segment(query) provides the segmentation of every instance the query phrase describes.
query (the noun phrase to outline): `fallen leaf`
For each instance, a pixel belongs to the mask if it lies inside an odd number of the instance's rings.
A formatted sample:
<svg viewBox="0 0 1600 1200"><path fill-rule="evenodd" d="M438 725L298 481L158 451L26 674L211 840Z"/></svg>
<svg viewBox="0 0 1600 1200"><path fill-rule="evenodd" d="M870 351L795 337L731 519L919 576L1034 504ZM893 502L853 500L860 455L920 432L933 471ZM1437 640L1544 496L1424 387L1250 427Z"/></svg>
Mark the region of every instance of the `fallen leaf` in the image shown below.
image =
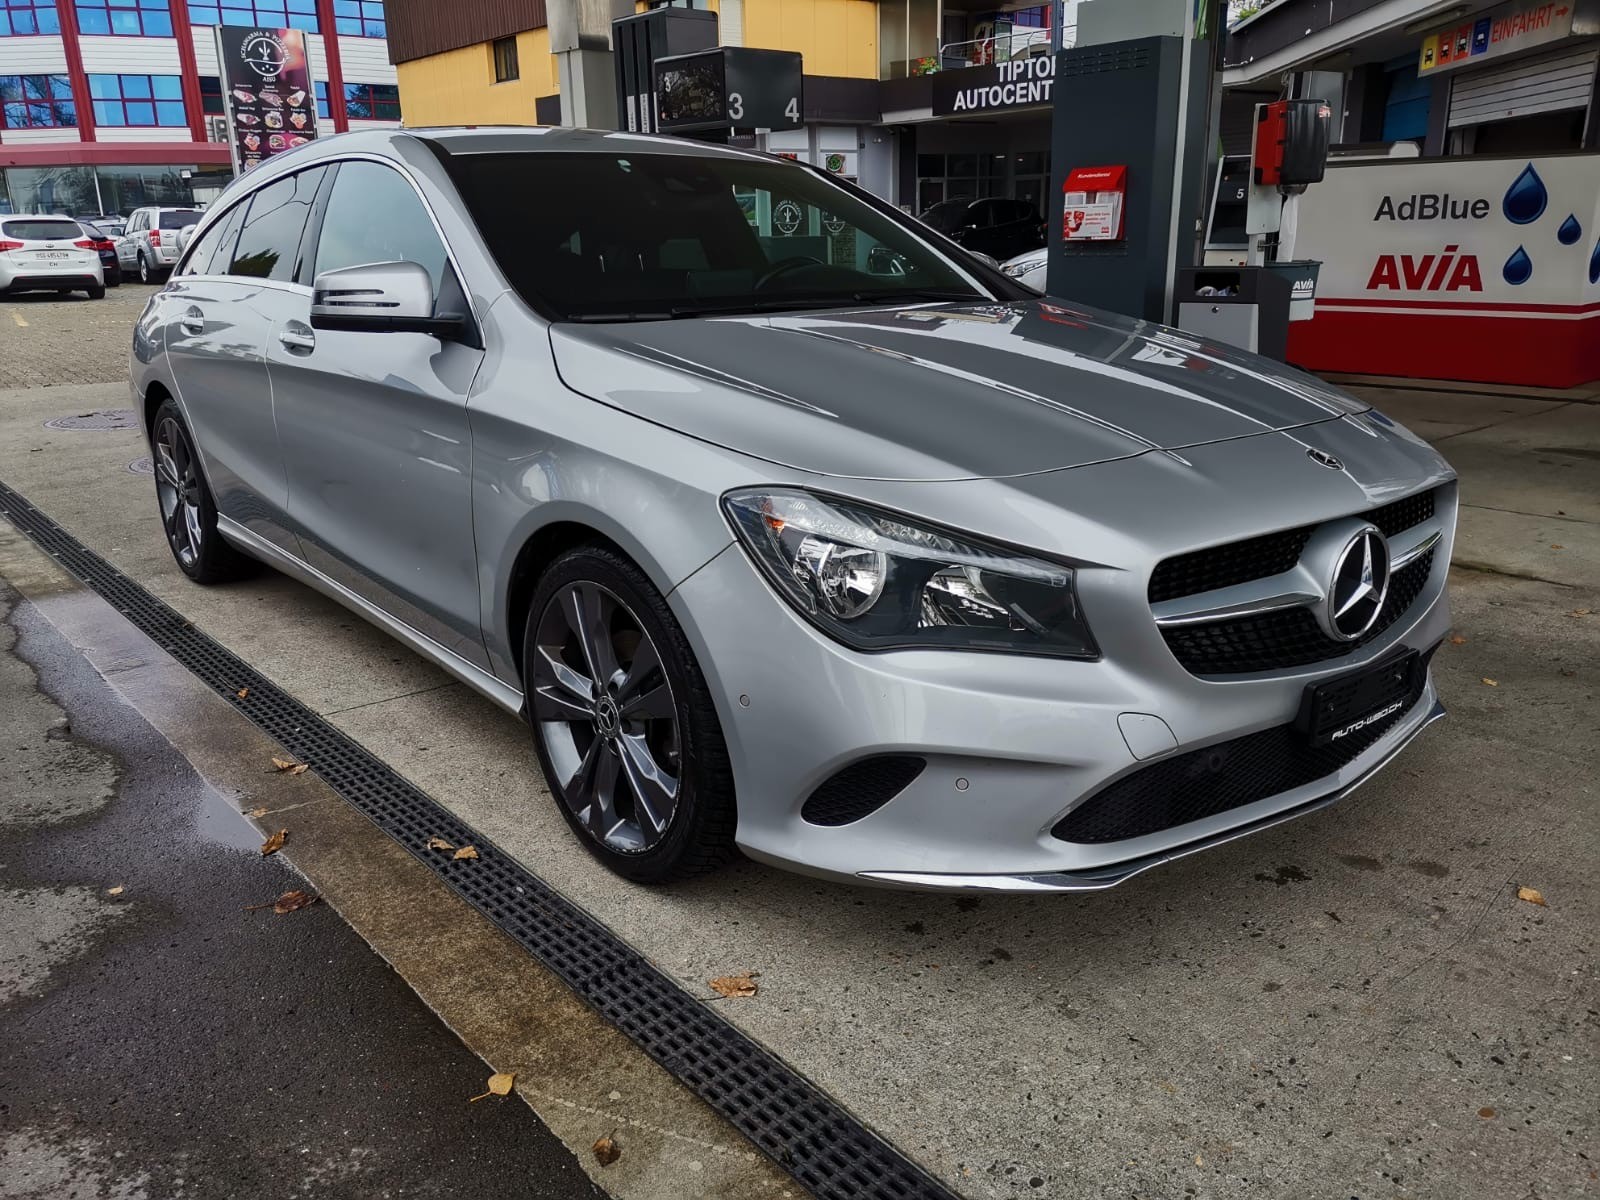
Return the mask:
<svg viewBox="0 0 1600 1200"><path fill-rule="evenodd" d="M1194 1159L1195 1166L1200 1167L1204 1167L1204 1160L1203 1155L1197 1154Z"/></svg>
<svg viewBox="0 0 1600 1200"><path fill-rule="evenodd" d="M454 850L455 848L452 843L441 837L433 836L428 839L426 844L426 848L432 850Z"/></svg>
<svg viewBox="0 0 1600 1200"><path fill-rule="evenodd" d="M1484 676L1481 681L1484 684L1491 687L1498 687L1498 681Z"/></svg>
<svg viewBox="0 0 1600 1200"><path fill-rule="evenodd" d="M258 807L249 811L248 816L254 819L258 819L268 814L268 809L264 807Z"/></svg>
<svg viewBox="0 0 1600 1200"><path fill-rule="evenodd" d="M309 769L307 764L274 756L271 761L276 771L293 775L299 775L304 773Z"/></svg>
<svg viewBox="0 0 1600 1200"><path fill-rule="evenodd" d="M271 760L273 767L280 772L291 770L296 764L295 760L273 756Z"/></svg>
<svg viewBox="0 0 1600 1200"><path fill-rule="evenodd" d="M469 1098L469 1102L474 1102L490 1096L505 1096L511 1092L515 1078L515 1073L494 1073L489 1078L486 1084L488 1090L483 1093Z"/></svg>
<svg viewBox="0 0 1600 1200"><path fill-rule="evenodd" d="M1561 550L1565 549L1564 544L1556 544L1552 543L1550 546L1551 549L1556 550Z"/></svg>
<svg viewBox="0 0 1600 1200"><path fill-rule="evenodd" d="M240 688L236 693L237 697L241 699L247 698L249 691L248 687Z"/></svg>
<svg viewBox="0 0 1600 1200"><path fill-rule="evenodd" d="M459 860L468 859L475 860L479 858L478 852L474 846L468 845L457 849L452 856L452 860Z"/></svg>
<svg viewBox="0 0 1600 1200"><path fill-rule="evenodd" d="M1590 615L1593 610L1586 608L1579 608L1570 611L1567 615L1571 617L1578 618Z"/></svg>
<svg viewBox="0 0 1600 1200"><path fill-rule="evenodd" d="M742 998L756 996L758 989L755 979L756 973L750 973L714 978L708 981L708 986L724 998Z"/></svg>
<svg viewBox="0 0 1600 1200"><path fill-rule="evenodd" d="M281 895L273 905L274 914L283 915L307 907L317 902L318 896L299 889L287 891Z"/></svg>
<svg viewBox="0 0 1600 1200"><path fill-rule="evenodd" d="M1545 899L1539 890L1525 886L1518 888L1517 896L1520 900L1540 906L1547 906Z"/></svg>
<svg viewBox="0 0 1600 1200"><path fill-rule="evenodd" d="M268 837L261 847L260 852L263 857L273 854L280 850L286 841L289 832L285 829L281 829Z"/></svg>
<svg viewBox="0 0 1600 1200"><path fill-rule="evenodd" d="M122 894L125 890L124 885L118 885L108 889L106 894L110 896L117 896Z"/></svg>
<svg viewBox="0 0 1600 1200"><path fill-rule="evenodd" d="M602 1166L608 1166L617 1161L620 1156L621 1151L613 1138L608 1135L600 1138L593 1144L592 1149L596 1159Z"/></svg>
<svg viewBox="0 0 1600 1200"><path fill-rule="evenodd" d="M1491 1107L1482 1107L1478 1112L1479 1118L1489 1119L1495 1117L1496 1113L1495 1109Z"/></svg>
<svg viewBox="0 0 1600 1200"><path fill-rule="evenodd" d="M1449 642L1453 645L1461 645L1466 643L1467 639L1463 636L1456 634L1452 634L1449 638Z"/></svg>

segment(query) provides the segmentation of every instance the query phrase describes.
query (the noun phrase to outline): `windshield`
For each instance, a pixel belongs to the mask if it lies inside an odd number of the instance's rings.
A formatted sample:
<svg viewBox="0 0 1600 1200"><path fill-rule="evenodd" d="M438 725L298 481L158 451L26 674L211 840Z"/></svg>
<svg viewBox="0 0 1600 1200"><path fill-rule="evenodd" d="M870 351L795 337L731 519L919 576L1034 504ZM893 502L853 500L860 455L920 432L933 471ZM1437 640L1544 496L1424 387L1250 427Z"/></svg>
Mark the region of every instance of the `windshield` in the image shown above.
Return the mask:
<svg viewBox="0 0 1600 1200"><path fill-rule="evenodd" d="M198 223L203 214L197 210L174 210L160 212L159 228L163 230L180 230L186 226Z"/></svg>
<svg viewBox="0 0 1600 1200"><path fill-rule="evenodd" d="M529 305L560 320L655 319L711 313L986 297L952 260L926 243L907 223L885 214L819 174L783 162L675 154L535 154L455 155L449 165L468 208L509 280Z"/></svg>

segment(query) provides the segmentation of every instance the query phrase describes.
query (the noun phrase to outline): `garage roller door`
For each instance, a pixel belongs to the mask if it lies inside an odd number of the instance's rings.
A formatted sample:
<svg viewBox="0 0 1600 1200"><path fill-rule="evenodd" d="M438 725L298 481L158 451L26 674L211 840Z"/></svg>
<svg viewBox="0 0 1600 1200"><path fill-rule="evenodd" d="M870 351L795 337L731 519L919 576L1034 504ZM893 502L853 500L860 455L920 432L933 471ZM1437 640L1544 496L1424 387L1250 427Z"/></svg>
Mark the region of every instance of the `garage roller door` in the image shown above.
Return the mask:
<svg viewBox="0 0 1600 1200"><path fill-rule="evenodd" d="M1593 43L1586 46L1554 52L1459 76L1453 80L1448 124L1454 128L1548 112L1585 108L1595 85L1597 58L1600 52Z"/></svg>

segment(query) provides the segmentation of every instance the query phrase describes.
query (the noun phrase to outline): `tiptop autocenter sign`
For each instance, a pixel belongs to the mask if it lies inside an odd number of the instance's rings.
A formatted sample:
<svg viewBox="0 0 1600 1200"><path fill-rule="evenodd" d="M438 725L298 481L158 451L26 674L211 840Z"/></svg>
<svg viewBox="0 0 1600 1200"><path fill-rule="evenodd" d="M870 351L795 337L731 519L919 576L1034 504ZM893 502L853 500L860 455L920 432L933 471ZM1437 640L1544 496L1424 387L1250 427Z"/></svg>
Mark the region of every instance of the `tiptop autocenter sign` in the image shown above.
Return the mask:
<svg viewBox="0 0 1600 1200"><path fill-rule="evenodd" d="M932 113L937 116L979 113L1051 104L1056 65L1054 56L1042 55L985 66L939 71L933 75Z"/></svg>

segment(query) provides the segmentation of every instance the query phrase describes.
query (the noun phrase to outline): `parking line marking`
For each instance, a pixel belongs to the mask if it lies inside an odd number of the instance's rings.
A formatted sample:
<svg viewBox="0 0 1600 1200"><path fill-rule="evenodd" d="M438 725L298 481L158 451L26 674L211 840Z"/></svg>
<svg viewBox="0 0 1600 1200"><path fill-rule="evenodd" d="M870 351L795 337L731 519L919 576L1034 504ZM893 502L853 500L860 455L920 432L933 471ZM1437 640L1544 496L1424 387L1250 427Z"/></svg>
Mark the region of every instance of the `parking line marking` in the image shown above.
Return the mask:
<svg viewBox="0 0 1600 1200"><path fill-rule="evenodd" d="M11 314L12 318L17 326L25 328L29 327L29 323L23 318L19 311L12 309Z"/></svg>

